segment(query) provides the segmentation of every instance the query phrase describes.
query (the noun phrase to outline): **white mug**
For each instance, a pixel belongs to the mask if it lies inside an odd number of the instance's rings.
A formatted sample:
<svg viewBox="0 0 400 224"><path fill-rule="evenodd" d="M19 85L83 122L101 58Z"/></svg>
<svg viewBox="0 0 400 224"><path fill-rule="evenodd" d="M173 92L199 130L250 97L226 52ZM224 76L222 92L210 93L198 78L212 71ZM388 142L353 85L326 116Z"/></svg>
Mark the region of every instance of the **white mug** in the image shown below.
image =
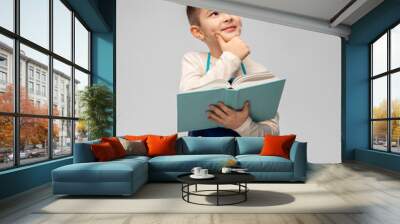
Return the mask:
<svg viewBox="0 0 400 224"><path fill-rule="evenodd" d="M196 167L192 168L191 172L195 175L199 176L200 174L201 176L200 172L202 169L202 167Z"/></svg>
<svg viewBox="0 0 400 224"><path fill-rule="evenodd" d="M208 169L201 169L200 172L200 176L207 176L208 174Z"/></svg>
<svg viewBox="0 0 400 224"><path fill-rule="evenodd" d="M221 172L224 173L229 173L233 170L231 168L227 167L222 167L222 168Z"/></svg>

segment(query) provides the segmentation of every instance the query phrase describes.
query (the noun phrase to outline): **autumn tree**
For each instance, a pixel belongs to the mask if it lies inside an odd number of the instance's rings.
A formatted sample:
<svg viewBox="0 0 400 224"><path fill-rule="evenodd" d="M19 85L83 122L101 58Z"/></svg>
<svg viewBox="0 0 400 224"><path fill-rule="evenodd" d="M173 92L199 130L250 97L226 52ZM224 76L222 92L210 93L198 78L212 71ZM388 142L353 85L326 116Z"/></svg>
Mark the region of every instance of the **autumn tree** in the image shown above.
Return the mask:
<svg viewBox="0 0 400 224"><path fill-rule="evenodd" d="M373 126L373 130L374 138L386 139L387 133L387 121L375 121ZM373 107L373 118L386 118L388 117L387 108L387 100L384 100L380 102L378 106ZM392 131L392 141L394 142L399 140L400 136L400 122L398 121L392 121L391 125ZM391 113L391 117L400 117L400 101L399 99L395 99L393 100L392 101L391 108L392 112Z"/></svg>
<svg viewBox="0 0 400 224"><path fill-rule="evenodd" d="M43 118L21 117L20 120L20 148L24 149L26 145L36 145L40 144L43 146L47 143L49 126L48 128L48 118ZM29 95L24 87L20 87L20 111L24 114L31 114L48 115L48 106L36 105L29 99ZM0 116L0 124L2 128L0 130L0 147L5 148L12 148L13 144L13 120L11 116ZM6 87L6 92L0 94L0 111L7 112L13 112L14 103L13 90L13 85L11 84ZM57 138L59 135L59 128L55 124L53 127L53 138ZM54 110L55 114L59 114L59 110Z"/></svg>
<svg viewBox="0 0 400 224"><path fill-rule="evenodd" d="M13 143L13 121L12 117L8 116L0 116L0 149L4 148L7 149L12 149ZM12 112L13 110L14 105L13 100L14 102L13 91L13 87L12 85L8 85L5 92L4 93L0 93L0 111L5 112Z"/></svg>

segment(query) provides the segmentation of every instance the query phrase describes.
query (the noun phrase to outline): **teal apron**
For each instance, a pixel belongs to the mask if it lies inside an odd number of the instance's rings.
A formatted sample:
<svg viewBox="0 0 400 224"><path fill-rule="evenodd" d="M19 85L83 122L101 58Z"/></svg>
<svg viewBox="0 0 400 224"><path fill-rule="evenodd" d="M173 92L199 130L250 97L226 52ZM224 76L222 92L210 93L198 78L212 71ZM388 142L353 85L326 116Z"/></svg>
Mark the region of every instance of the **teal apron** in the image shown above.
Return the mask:
<svg viewBox="0 0 400 224"><path fill-rule="evenodd" d="M211 137L220 137L229 136L240 137L240 135L238 133L231 129L229 129L222 127L216 127L218 128L214 128L198 130L189 131L188 135L198 137L196 136ZM210 64L211 58L211 56L209 52L208 54L206 68L206 74L210 68L211 62ZM241 63L241 67L243 75L245 75L247 74L246 69L243 63ZM234 78L229 79L229 83L233 83L232 82Z"/></svg>

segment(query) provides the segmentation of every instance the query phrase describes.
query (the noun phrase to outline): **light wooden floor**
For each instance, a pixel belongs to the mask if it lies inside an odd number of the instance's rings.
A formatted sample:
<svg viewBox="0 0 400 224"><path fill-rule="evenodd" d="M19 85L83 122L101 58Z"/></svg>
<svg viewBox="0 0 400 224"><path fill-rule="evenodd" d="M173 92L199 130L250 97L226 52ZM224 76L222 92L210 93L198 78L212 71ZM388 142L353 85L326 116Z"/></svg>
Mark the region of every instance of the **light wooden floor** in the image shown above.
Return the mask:
<svg viewBox="0 0 400 224"><path fill-rule="evenodd" d="M71 223L75 224L79 223L132 224L155 224L159 223L166 224L192 223L205 224L209 223L214 224L226 223L231 224L244 223L248 224L259 223L302 223L306 224L319 223L359 223L400 224L400 174L390 172L356 163L345 163L347 164L327 165L311 165L310 168L308 182L316 183L322 186L338 195L346 201L363 201L369 205L362 210L362 213L352 214L150 214L38 214L32 213L35 209L53 200L49 185L40 187L34 190L0 202L0 223L26 223L30 224Z"/></svg>

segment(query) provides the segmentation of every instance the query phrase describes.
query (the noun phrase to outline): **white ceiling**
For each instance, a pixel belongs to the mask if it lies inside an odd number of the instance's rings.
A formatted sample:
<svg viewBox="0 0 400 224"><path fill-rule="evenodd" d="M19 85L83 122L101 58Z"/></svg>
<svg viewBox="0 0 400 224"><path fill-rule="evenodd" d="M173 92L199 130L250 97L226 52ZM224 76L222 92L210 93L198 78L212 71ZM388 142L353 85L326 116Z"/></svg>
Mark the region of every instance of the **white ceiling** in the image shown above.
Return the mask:
<svg viewBox="0 0 400 224"><path fill-rule="evenodd" d="M350 34L352 25L363 16L380 4L384 0L166 0L181 4L227 11L239 15L268 22L329 34L347 38ZM336 17L334 16L349 4L350 5L347 9L343 11Z"/></svg>
<svg viewBox="0 0 400 224"><path fill-rule="evenodd" d="M330 21L336 14L348 4L352 2L352 0L253 0L249 1L243 0L224 0L222 1L232 2L236 3L249 5L266 9L270 9L302 16L309 17L326 21ZM359 6L353 13L342 22L342 24L347 25L351 25L378 5L384 1L382 0L355 0L354 3L358 2Z"/></svg>
<svg viewBox="0 0 400 224"><path fill-rule="evenodd" d="M332 17L350 2L352 0L253 0L249 1L243 0L226 0L226 1L238 3L246 4L258 7L272 9L276 10L314 18L321 19L329 21Z"/></svg>

